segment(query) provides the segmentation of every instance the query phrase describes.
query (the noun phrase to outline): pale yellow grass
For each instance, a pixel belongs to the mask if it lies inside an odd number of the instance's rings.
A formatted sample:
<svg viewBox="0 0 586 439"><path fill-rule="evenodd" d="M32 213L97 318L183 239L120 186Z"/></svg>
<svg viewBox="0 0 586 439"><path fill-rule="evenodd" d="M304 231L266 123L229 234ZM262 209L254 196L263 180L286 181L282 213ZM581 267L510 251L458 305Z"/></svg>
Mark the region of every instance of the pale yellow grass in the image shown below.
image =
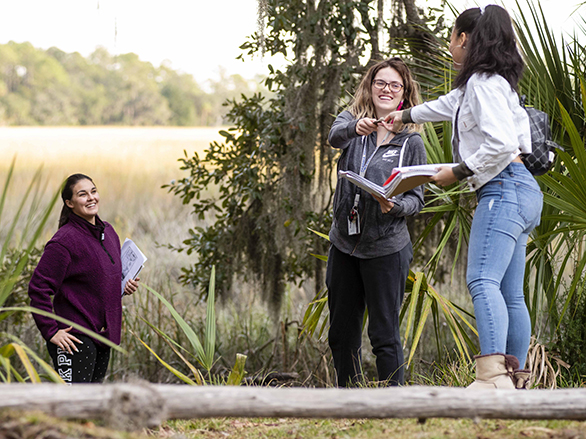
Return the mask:
<svg viewBox="0 0 586 439"><path fill-rule="evenodd" d="M62 181L70 174L80 172L92 177L101 195L100 216L114 225L121 239L131 237L143 250L149 259L142 278L160 283L177 278L180 267L190 262L190 258L183 254L173 253L157 244L168 244L179 245L187 236L187 230L196 224L188 206L182 205L180 199L161 189L162 185L185 175L180 169L178 159L184 156L184 149L190 157L196 151L201 154L211 141L222 141L218 128L182 128L79 127L0 127L0 181L3 186L11 160L16 156L16 165L0 230L13 215L35 171L43 165L43 186L47 200L58 189ZM49 224L40 244L44 244L57 229L57 220L61 205L60 201L52 214Z"/></svg>
<svg viewBox="0 0 586 439"><path fill-rule="evenodd" d="M17 156L20 170L35 168L42 164L49 169L63 170L63 175L71 173L73 169L82 172L118 171L124 173L166 174L170 176L177 168L177 158L183 156L184 149L190 154L195 151L202 152L213 140L222 141L217 128L162 128L156 127L140 128L118 127L0 127L0 156L2 160L0 169L6 169L12 157Z"/></svg>

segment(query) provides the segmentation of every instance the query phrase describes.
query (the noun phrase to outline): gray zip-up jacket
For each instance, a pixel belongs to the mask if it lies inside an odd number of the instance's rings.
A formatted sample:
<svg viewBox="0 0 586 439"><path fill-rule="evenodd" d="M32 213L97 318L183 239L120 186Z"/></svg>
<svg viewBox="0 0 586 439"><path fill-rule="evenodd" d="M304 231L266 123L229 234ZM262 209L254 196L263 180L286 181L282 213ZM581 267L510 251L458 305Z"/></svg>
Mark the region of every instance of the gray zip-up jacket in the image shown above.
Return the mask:
<svg viewBox="0 0 586 439"><path fill-rule="evenodd" d="M362 190L346 179L338 179L333 206L334 212L332 225L329 236L332 243L341 251L356 257L365 259L385 256L399 251L411 241L406 223L405 217L418 213L424 207L423 187L421 186L395 197L394 206L389 213L383 214L380 205L373 196ZM367 169L365 177L377 184L383 185L391 173L392 169L398 166L401 149L405 143L402 166L426 164L426 155L422 137L417 133L400 132L391 140L380 146ZM332 147L343 149L342 154L338 162L338 170L349 170L359 174L363 153L363 139L356 132L357 119L348 111L343 111L335 120L329 134L329 142ZM348 217L357 193L360 193L359 212L361 233L357 235L348 235ZM377 132L372 132L366 139L366 161L376 149Z"/></svg>

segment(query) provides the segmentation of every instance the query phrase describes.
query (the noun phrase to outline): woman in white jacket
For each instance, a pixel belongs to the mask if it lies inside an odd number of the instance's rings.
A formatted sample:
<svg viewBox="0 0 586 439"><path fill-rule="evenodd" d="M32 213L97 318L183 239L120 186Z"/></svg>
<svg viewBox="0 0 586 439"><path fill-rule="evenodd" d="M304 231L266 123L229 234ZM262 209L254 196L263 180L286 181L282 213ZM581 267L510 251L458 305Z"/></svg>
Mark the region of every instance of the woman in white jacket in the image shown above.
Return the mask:
<svg viewBox="0 0 586 439"><path fill-rule="evenodd" d="M529 233L539 224L543 198L537 183L519 158L519 153L531 151L529 122L526 113L520 105L516 90L524 65L518 50L510 17L504 9L494 4L483 8L470 8L457 17L451 37L450 49L455 67L460 71L454 82L454 91L434 101L417 106L405 111L391 113L387 118L397 127L404 123L450 120L454 123L453 145L454 159L460 163L455 168L442 167L433 180L442 187L464 179L476 193L478 202L471 229L468 255L467 284L473 300L482 355L477 356L476 380L470 388L510 388L525 386L530 373L524 369L531 333L530 319L524 299L523 288L526 248Z"/></svg>

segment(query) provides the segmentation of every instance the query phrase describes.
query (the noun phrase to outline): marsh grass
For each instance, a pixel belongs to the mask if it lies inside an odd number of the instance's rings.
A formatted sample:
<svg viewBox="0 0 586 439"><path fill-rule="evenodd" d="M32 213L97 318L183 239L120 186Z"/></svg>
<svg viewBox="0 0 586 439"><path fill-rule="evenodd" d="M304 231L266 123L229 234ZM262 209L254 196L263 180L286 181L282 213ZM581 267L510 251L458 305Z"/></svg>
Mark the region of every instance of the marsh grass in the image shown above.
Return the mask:
<svg viewBox="0 0 586 439"><path fill-rule="evenodd" d="M184 154L184 149L189 154L203 151L212 140L220 140L215 128L118 128L103 127L77 128L17 127L0 129L0 176L5 175L12 159L16 155L16 169L13 177L11 198L5 208L5 216L9 218L16 207L20 196L19 189L23 191L40 165L43 169L45 195L52 193L68 175L78 172L86 174L93 178L101 195L100 217L113 224L122 241L126 237L132 238L148 257L149 261L141 278L148 284L164 283L166 278L177 278L181 266L189 262L185 254L170 252L157 244L169 244L180 245L188 229L194 225L196 220L189 215L189 208L167 193L161 186L180 175L178 159ZM56 231L60 207L54 209L40 242L45 243Z"/></svg>
<svg viewBox="0 0 586 439"><path fill-rule="evenodd" d="M79 172L92 176L101 195L100 216L114 226L121 240L131 237L149 258L141 276L142 281L175 297L182 296L181 303L189 303L193 292L177 283L181 267L191 262L185 254L172 252L160 245L171 243L178 246L185 237L186 231L196 224L187 207L160 187L180 175L178 159L186 150L188 154L203 151L212 140L219 140L217 129L207 128L196 129L164 128L71 128L19 127L15 128L0 128L0 179L4 180L14 156L16 161L9 197L4 208L0 238L6 233L5 221L13 216L25 191L39 166L43 165L40 203L53 194L68 175ZM138 314L151 318L165 326L164 318L155 305L148 303L150 299L143 289L141 299L147 303L125 299L125 325L129 325ZM129 374L147 372L148 377L158 378L154 368L141 353L144 349L132 351L128 357L114 355L121 364L114 363L115 376L119 376L121 367L126 366ZM30 318L12 330L37 352L45 353L44 343ZM53 210L43 233L37 243L40 249L56 231L61 201ZM132 348L129 337L125 336L125 342ZM15 238L24 231L16 229ZM26 298L18 297L24 303Z"/></svg>
<svg viewBox="0 0 586 439"><path fill-rule="evenodd" d="M101 196L100 216L114 226L121 240L131 237L147 256L148 260L140 276L142 282L165 296L203 339L206 307L199 299L199 292L177 282L181 268L190 264L195 256L170 251L165 244L180 246L189 228L203 224L189 214L190 208L160 187L165 183L181 177L178 159L185 154L201 153L213 140L221 140L217 129L145 128L70 128L21 127L17 128L0 128L0 157L8 159L0 161L0 177L5 176L12 158L17 156L10 197L5 208L4 218L9 218L18 206L18 201L37 168L42 164L44 196L48 197L68 175L77 172L85 173L94 179ZM293 288L288 290L280 321L269 314L261 299L260 285L238 279L231 300L217 303L217 357L212 373L227 377L238 352L248 355L246 369L249 377L277 371L298 373L299 381L292 384L331 385L332 380L330 360L324 340L300 344L298 338L300 318L308 296L303 289ZM142 287L136 295L124 298L122 346L130 355L113 352L108 380L125 380L137 377L154 382L177 382L176 378L162 367L129 331L134 332L174 367L185 373L189 372L164 341L141 320L146 319L182 346L189 347L189 342L163 305ZM30 317L10 329L49 362L45 344ZM48 225L38 242L39 248L56 232L60 201L49 218ZM26 304L26 293L18 295L18 300ZM5 231L0 227L0 239ZM317 377L309 378L315 370Z"/></svg>
<svg viewBox="0 0 586 439"><path fill-rule="evenodd" d="M165 245L180 246L190 228L204 223L196 219L178 198L161 189L161 185L181 177L179 158L196 151L201 154L213 140L221 140L217 129L89 127L80 128L19 127L15 128L0 128L0 157L8 159L0 161L0 178L7 170L11 159L16 155L16 166L10 198L5 207L5 219L18 207L18 200L39 165L43 164L43 187L46 198L72 173L81 172L93 177L101 196L100 216L114 226L121 239L132 238L149 259L141 275L141 281L165 296L203 339L206 304L199 300L199 292L178 282L182 267L190 265L197 256L170 251ZM299 341L304 309L313 294L313 287L309 281L300 288L288 286L279 317L271 316L262 302L262 286L249 279L236 279L230 299L219 302L217 312L217 358L211 373L227 377L238 352L247 355L246 371L248 380L274 372L293 372L298 376L287 385L330 386L335 382L326 336ZM162 367L129 331L133 331L167 362L189 376L189 371L162 339L144 323L143 318L158 327L183 347L189 346L188 340L159 301L143 288L131 298L124 298L123 347L130 355L113 354L108 380L123 380L138 377L154 382L177 382L176 378ZM14 329L15 334L49 361L44 342L30 318ZM368 339L364 336L363 369L367 377L376 377L375 362ZM47 227L38 242L40 249L57 230L58 206L52 213ZM436 356L435 347L429 343L416 358L415 372L421 372L428 366L420 359Z"/></svg>
<svg viewBox="0 0 586 439"><path fill-rule="evenodd" d="M414 384L420 385L433 386L466 387L474 381L475 377L475 363L464 361L457 357L453 356L444 359L440 362L434 362L428 365L427 369L425 374L416 374L412 377Z"/></svg>

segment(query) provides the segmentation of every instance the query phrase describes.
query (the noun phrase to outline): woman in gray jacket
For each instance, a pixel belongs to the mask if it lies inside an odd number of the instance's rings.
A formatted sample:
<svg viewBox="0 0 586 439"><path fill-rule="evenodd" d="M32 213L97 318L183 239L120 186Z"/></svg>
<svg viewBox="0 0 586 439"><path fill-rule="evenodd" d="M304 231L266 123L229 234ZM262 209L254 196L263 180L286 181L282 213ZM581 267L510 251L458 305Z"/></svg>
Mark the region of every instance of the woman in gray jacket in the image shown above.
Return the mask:
<svg viewBox="0 0 586 439"><path fill-rule="evenodd" d="M410 264L413 254L405 217L419 212L423 206L423 188L419 187L391 199L375 198L345 179L339 179L335 193L333 222L330 234L331 243L326 278L330 316L329 344L332 351L338 386L345 387L361 380L361 354L362 326L366 307L369 315L368 333L375 355L379 380L392 385L402 384L404 380L403 366L404 362L399 330L399 315ZM419 103L418 85L413 79L408 68L400 58L392 58L372 66L362 80L349 109L338 116L332 126L329 136L331 146L342 149L337 170L351 170L382 186L396 166L426 164L425 147L414 123L399 129L378 120L398 108L409 108Z"/></svg>
<svg viewBox="0 0 586 439"><path fill-rule="evenodd" d="M454 159L460 162L455 168L443 168L433 179L442 186L466 179L470 188L476 192L478 203L471 228L468 252L467 283L473 301L482 355L476 357L477 373L472 388L504 388L525 387L529 376L529 371L523 369L527 355L531 332L530 319L524 299L523 286L527 240L534 227L539 224L543 198L537 183L519 158L519 154L531 152L530 134L528 116L520 105L516 90L524 64L518 51L510 17L501 6L491 5L482 8L470 8L457 17L451 37L450 49L456 69L460 70L455 80L453 92L436 100L404 111L391 113L386 119L399 126L403 123L452 120L454 125Z"/></svg>

